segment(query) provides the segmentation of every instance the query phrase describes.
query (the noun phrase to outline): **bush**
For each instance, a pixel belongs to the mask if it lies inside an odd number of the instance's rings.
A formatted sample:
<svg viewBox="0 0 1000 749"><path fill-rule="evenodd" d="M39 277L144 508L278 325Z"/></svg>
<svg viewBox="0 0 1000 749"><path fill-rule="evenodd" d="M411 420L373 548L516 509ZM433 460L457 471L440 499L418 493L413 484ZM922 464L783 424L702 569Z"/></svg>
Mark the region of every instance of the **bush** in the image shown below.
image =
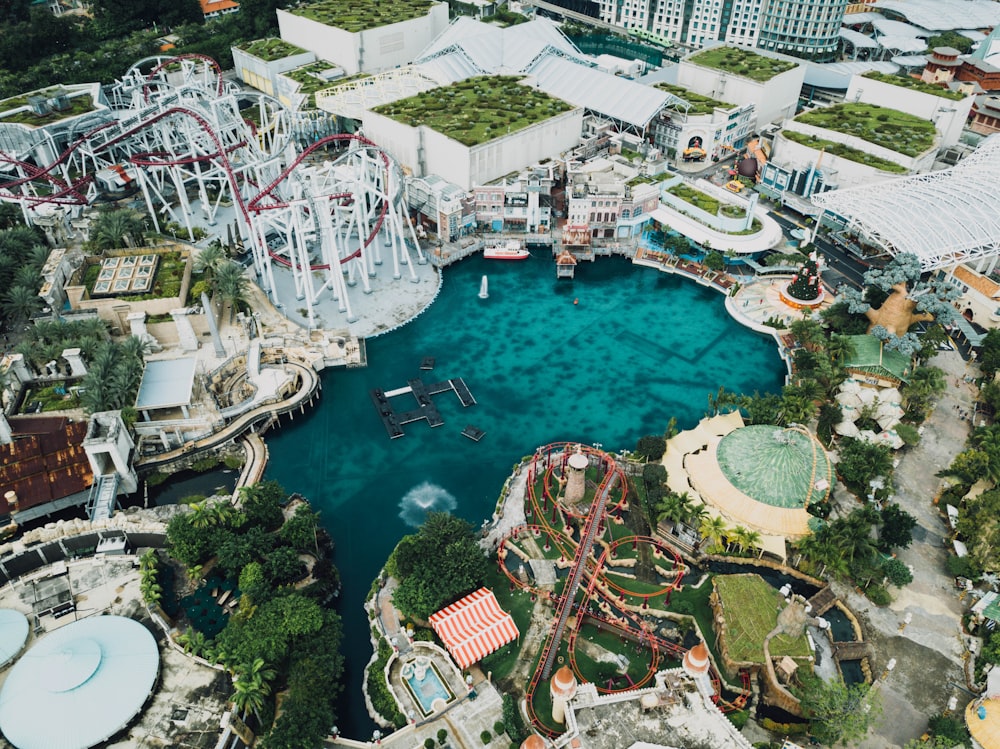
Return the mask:
<svg viewBox="0 0 1000 749"><path fill-rule="evenodd" d="M896 432L906 445L911 446L918 444L920 440L920 435L917 429L913 426L903 422L899 422L894 428Z"/></svg>
<svg viewBox="0 0 1000 749"><path fill-rule="evenodd" d="M494 733L498 736L502 735L505 731L505 725L503 721L499 720L493 724L493 729Z"/></svg>
<svg viewBox="0 0 1000 749"><path fill-rule="evenodd" d="M492 739L491 733L487 730L483 730L480 735L481 740L484 745L486 745L490 743Z"/></svg>
<svg viewBox="0 0 1000 749"><path fill-rule="evenodd" d="M733 712L727 713L727 717L737 730L741 730L745 726L749 719L749 713L745 710L738 710Z"/></svg>
<svg viewBox="0 0 1000 749"><path fill-rule="evenodd" d="M808 724L779 723L769 718L765 717L761 722L761 726L766 730L771 731L785 735L794 735L807 733Z"/></svg>
<svg viewBox="0 0 1000 749"><path fill-rule="evenodd" d="M229 455L224 458L224 463L227 469L240 469L244 464L245 460L242 455Z"/></svg>
<svg viewBox="0 0 1000 749"><path fill-rule="evenodd" d="M946 568L949 574L955 577L960 577L975 578L977 575L977 571L972 564L968 557L962 557L952 554L946 560Z"/></svg>
<svg viewBox="0 0 1000 749"><path fill-rule="evenodd" d="M430 738L426 738L428 739L425 739L424 744L425 749L433 749L435 745L434 739Z"/></svg>
<svg viewBox="0 0 1000 749"><path fill-rule="evenodd" d="M865 592L870 601L877 606L886 606L890 604L892 600L891 596L887 589L881 585L871 585Z"/></svg>
<svg viewBox="0 0 1000 749"><path fill-rule="evenodd" d="M936 737L941 737L958 744L967 742L969 735L963 722L955 717L939 714L931 717L929 721L929 728L932 734Z"/></svg>
<svg viewBox="0 0 1000 749"><path fill-rule="evenodd" d="M446 742L447 738L447 731L443 728L438 730L437 735L438 744L443 746Z"/></svg>

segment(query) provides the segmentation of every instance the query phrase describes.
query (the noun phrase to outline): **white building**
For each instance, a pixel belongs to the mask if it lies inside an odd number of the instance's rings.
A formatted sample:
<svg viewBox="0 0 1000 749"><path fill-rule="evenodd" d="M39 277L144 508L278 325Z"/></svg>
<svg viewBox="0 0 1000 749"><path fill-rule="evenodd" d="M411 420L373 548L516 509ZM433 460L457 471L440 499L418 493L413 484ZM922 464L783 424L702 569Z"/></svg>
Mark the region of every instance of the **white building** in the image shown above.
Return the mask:
<svg viewBox="0 0 1000 749"><path fill-rule="evenodd" d="M764 56L741 48L728 47L711 49L689 55L679 62L677 84L702 95L740 106L752 104L756 106L756 127L761 128L770 122L781 122L785 119L794 116L805 75L805 67L786 57ZM737 72L751 66L779 71L784 66L784 71L758 74L756 79ZM729 54L731 62L719 61L723 54Z"/></svg>
<svg viewBox="0 0 1000 749"><path fill-rule="evenodd" d="M971 93L967 95L956 94L945 88L922 83L910 78L903 78L875 73L852 76L845 99L849 102L867 103L903 111L934 123L941 136L940 148L949 147L958 143L976 96Z"/></svg>
<svg viewBox="0 0 1000 749"><path fill-rule="evenodd" d="M278 75L312 62L316 59L315 54L280 39L261 39L239 44L231 48L235 70L238 78L244 83L269 95L274 95L278 87Z"/></svg>
<svg viewBox="0 0 1000 749"><path fill-rule="evenodd" d="M678 103L664 109L653 122L651 128L654 145L662 150L671 158L689 160L718 159L743 148L757 124L756 107L753 103L738 105L687 92L677 87L665 87L672 93L684 99L690 106L686 107Z"/></svg>
<svg viewBox="0 0 1000 749"><path fill-rule="evenodd" d="M417 13L413 5L398 5L392 2L380 4L370 0L362 0L349 7L351 15L346 14L347 4L326 0L288 10L277 9L280 34L283 39L343 68L347 75L377 72L408 64L448 27L448 7L446 3L427 1L424 10Z"/></svg>

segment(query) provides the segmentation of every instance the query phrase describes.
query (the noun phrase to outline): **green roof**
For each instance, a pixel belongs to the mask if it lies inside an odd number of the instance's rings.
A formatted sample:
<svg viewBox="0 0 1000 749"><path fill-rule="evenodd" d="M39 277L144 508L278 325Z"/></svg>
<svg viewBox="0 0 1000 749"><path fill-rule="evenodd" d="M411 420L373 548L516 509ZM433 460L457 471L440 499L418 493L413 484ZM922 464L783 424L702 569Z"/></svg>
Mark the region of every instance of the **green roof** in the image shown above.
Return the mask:
<svg viewBox="0 0 1000 749"><path fill-rule="evenodd" d="M797 67L797 63L764 56L747 49L739 47L719 46L702 51L686 58L687 61L703 66L720 70L759 82L765 82L780 74Z"/></svg>
<svg viewBox="0 0 1000 749"><path fill-rule="evenodd" d="M883 171L900 174L904 174L909 171L902 165L841 143L785 128L781 134L789 140L833 155Z"/></svg>
<svg viewBox="0 0 1000 749"><path fill-rule="evenodd" d="M919 156L933 146L936 134L934 124L922 118L897 110L870 104L843 103L816 109L798 115L793 121L857 137L874 144L911 157Z"/></svg>
<svg viewBox="0 0 1000 749"><path fill-rule="evenodd" d="M852 350L850 355L845 358L844 367L850 370L871 374L875 376L907 382L912 371L912 360L907 356L897 351L886 349L878 339L870 335L849 336Z"/></svg>
<svg viewBox="0 0 1000 749"><path fill-rule="evenodd" d="M448 86L436 88L409 98L375 107L372 111L413 127L424 125L467 146L478 145L525 128L536 123L573 109L572 105L549 96L538 89L520 84L520 78L512 76L482 76L467 79Z"/></svg>
<svg viewBox="0 0 1000 749"><path fill-rule="evenodd" d="M265 61L274 61L295 55L303 54L307 51L297 46L278 38L266 38L239 43L237 48L253 56Z"/></svg>
<svg viewBox="0 0 1000 749"><path fill-rule="evenodd" d="M729 658L736 663L764 663L763 643L766 637L777 625L779 612L787 607L781 593L758 575L746 574L716 576L713 581L723 611L726 631L725 644ZM777 634L769 644L770 656L807 658L812 654L804 631L799 635Z"/></svg>
<svg viewBox="0 0 1000 749"><path fill-rule="evenodd" d="M288 12L337 28L352 32L364 31L424 16L436 2L432 0L319 0L312 3L288 10Z"/></svg>
<svg viewBox="0 0 1000 749"><path fill-rule="evenodd" d="M877 71L871 71L864 74L863 77L885 83L956 101L964 99L966 95L960 92L952 91L942 86L930 84L912 77L888 74Z"/></svg>
<svg viewBox="0 0 1000 749"><path fill-rule="evenodd" d="M688 90L680 86L660 82L655 84L656 88L663 90L688 102L692 107L686 112L691 115L706 114L710 114L717 108L730 109L735 108L736 105L698 94Z"/></svg>
<svg viewBox="0 0 1000 749"><path fill-rule="evenodd" d="M738 489L752 499L772 506L789 509L802 508L820 501L829 493L830 462L826 452L817 440L796 429L765 425L751 425L733 431L720 441L717 451L718 464L726 478ZM825 488L817 489L814 484L822 480L828 484Z"/></svg>

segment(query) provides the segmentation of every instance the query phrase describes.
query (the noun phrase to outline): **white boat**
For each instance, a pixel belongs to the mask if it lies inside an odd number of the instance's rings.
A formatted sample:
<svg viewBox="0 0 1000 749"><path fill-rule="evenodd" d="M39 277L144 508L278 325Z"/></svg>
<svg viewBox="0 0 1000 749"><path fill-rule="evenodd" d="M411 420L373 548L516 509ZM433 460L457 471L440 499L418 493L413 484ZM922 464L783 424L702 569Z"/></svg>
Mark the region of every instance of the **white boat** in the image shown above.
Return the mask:
<svg viewBox="0 0 1000 749"><path fill-rule="evenodd" d="M483 254L484 258L498 260L519 261L527 259L530 255L529 251L525 249L519 241L515 240L510 240L505 242L500 242L486 247Z"/></svg>

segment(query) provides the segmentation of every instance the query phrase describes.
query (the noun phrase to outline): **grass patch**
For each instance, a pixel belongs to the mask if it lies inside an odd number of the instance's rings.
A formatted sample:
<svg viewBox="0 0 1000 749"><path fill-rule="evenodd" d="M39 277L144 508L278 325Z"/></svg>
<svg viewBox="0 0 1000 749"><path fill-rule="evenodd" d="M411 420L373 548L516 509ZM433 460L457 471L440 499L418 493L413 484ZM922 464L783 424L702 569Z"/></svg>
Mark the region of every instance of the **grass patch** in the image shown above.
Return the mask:
<svg viewBox="0 0 1000 749"><path fill-rule="evenodd" d="M686 113L692 115L711 114L716 108L731 109L736 107L736 105L698 94L678 86L661 82L655 84L655 87L681 98L688 102L692 106Z"/></svg>
<svg viewBox="0 0 1000 749"><path fill-rule="evenodd" d="M952 91L942 86L933 85L912 77L887 74L876 71L871 71L864 74L863 77L885 83L956 101L964 99L965 95L959 92Z"/></svg>
<svg viewBox="0 0 1000 749"><path fill-rule="evenodd" d="M55 383L44 388L30 389L24 399L22 413L37 413L39 403L41 406L40 412L51 412L78 408L80 404L77 396L68 391L66 383Z"/></svg>
<svg viewBox="0 0 1000 749"><path fill-rule="evenodd" d="M0 114L0 121L12 123L40 126L46 125L93 111L95 108L92 97L88 94L69 97L69 109L61 111L54 110L44 115L38 116L30 109L18 109L14 111ZM0 109L15 105L10 104L13 100L9 100L0 103ZM16 106L27 106L26 96L17 98L24 98L24 103ZM52 96L57 94L48 94Z"/></svg>
<svg viewBox="0 0 1000 749"><path fill-rule="evenodd" d="M520 84L518 76L483 76L472 78L447 86L434 89L409 98L375 107L373 111L413 127L424 125L467 146L474 146L525 128L572 109L572 105L551 97L536 89Z"/></svg>
<svg viewBox="0 0 1000 749"><path fill-rule="evenodd" d="M298 8L290 9L289 12L333 27L356 33L424 16L435 3L431 0L321 0Z"/></svg>
<svg viewBox="0 0 1000 749"><path fill-rule="evenodd" d="M833 155L891 173L904 174L909 172L904 166L876 156L843 144L794 131L785 129L782 134L790 140Z"/></svg>
<svg viewBox="0 0 1000 749"><path fill-rule="evenodd" d="M777 624L778 614L786 605L780 594L757 574L719 575L713 581L726 617L726 642L731 659L737 662L764 663L763 643L767 635ZM794 637L780 634L771 639L770 656L809 657L810 651L805 633Z"/></svg>
<svg viewBox="0 0 1000 749"><path fill-rule="evenodd" d="M763 56L747 49L723 46L706 50L688 58L690 62L707 67L724 71L759 82L765 82L780 74L796 67L795 63Z"/></svg>
<svg viewBox="0 0 1000 749"><path fill-rule="evenodd" d="M494 593L501 608L511 615L522 638L527 632L535 605L529 593L516 589L511 591L508 579L492 564L485 583ZM484 671L492 671L494 679L502 679L510 673L520 658L521 646L516 639L484 658L481 663L481 667Z"/></svg>
<svg viewBox="0 0 1000 749"><path fill-rule="evenodd" d="M874 144L914 158L933 146L936 130L932 123L908 113L871 104L843 103L800 114L794 121L857 137Z"/></svg>
<svg viewBox="0 0 1000 749"><path fill-rule="evenodd" d="M304 54L306 51L297 46L278 38L266 38L240 43L237 48L264 61L274 61L295 55ZM331 67L328 63L325 67Z"/></svg>
<svg viewBox="0 0 1000 749"><path fill-rule="evenodd" d="M745 216L745 210L733 204L723 203L713 197L682 182L668 188L667 192L696 207L714 216L720 213L727 218L736 218ZM762 223L755 217L749 229L733 232L722 232L731 235L747 235L754 234L762 230Z"/></svg>

